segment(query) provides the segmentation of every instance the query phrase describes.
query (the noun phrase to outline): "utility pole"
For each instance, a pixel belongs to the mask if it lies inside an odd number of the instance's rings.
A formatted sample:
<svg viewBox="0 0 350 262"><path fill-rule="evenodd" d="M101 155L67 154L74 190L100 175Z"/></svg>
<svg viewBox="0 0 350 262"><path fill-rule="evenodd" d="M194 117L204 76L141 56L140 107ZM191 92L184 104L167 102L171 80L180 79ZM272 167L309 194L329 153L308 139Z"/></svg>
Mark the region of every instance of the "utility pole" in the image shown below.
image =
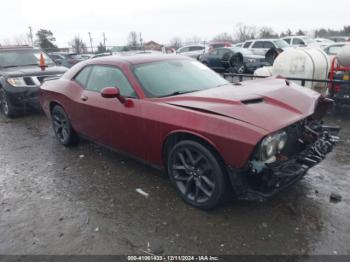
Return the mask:
<svg viewBox="0 0 350 262"><path fill-rule="evenodd" d="M89 36L91 49L91 53L93 53L93 48L92 41L91 32L88 32Z"/></svg>
<svg viewBox="0 0 350 262"><path fill-rule="evenodd" d="M34 45L33 38L32 27L31 26L27 27L29 28L29 32L28 36L31 42L31 46L33 47Z"/></svg>
<svg viewBox="0 0 350 262"><path fill-rule="evenodd" d="M139 40L141 49L145 49L143 47L143 41L142 34L143 33L139 32Z"/></svg>
<svg viewBox="0 0 350 262"><path fill-rule="evenodd" d="M107 38L106 40L105 34L103 31L103 40L105 51L107 51L106 42Z"/></svg>

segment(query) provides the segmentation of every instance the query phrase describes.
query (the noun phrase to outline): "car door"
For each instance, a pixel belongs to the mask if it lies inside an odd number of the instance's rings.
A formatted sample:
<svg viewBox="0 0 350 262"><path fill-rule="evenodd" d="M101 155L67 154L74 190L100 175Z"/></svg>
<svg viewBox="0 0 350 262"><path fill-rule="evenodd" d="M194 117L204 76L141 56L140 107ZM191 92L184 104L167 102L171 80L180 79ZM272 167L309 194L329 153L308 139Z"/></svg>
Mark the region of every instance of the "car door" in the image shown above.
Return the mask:
<svg viewBox="0 0 350 262"><path fill-rule="evenodd" d="M210 52L208 58L208 63L209 67L213 69L214 70L218 70L220 68L221 64L221 58L219 54L219 49L215 49L211 51Z"/></svg>
<svg viewBox="0 0 350 262"><path fill-rule="evenodd" d="M268 51L269 50L272 48L276 48L273 42L269 41L264 41L263 46L263 51L262 55L266 55L266 54Z"/></svg>
<svg viewBox="0 0 350 262"><path fill-rule="evenodd" d="M264 42L262 41L255 41L253 45L250 47L252 48L250 48L253 53L253 54L258 55L264 55Z"/></svg>
<svg viewBox="0 0 350 262"><path fill-rule="evenodd" d="M77 111L79 115L80 129L82 134L95 141L109 146L115 149L126 151L141 157L143 153L138 146L136 152L133 152L134 146L134 141L137 145L138 136L137 132L141 131L141 125L139 117L139 109L137 96L135 91L121 70L117 67L104 65L92 65L90 70L88 78L85 85L81 92L80 102L77 107ZM127 98L131 101L129 106L124 105L116 99L103 98L101 95L101 90L106 87L118 87L122 96ZM79 82L79 77L74 79Z"/></svg>

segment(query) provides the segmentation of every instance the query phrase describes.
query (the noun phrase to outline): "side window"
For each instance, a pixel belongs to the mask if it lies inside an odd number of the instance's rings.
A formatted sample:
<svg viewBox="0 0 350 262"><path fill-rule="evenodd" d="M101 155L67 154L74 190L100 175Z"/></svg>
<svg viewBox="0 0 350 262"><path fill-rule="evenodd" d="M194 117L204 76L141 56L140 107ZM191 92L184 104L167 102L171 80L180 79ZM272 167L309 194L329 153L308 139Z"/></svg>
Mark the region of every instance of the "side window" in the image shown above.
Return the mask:
<svg viewBox="0 0 350 262"><path fill-rule="evenodd" d="M304 41L302 39L298 38L294 38L293 41L293 45L305 45Z"/></svg>
<svg viewBox="0 0 350 262"><path fill-rule="evenodd" d="M219 54L218 49L214 49L209 53L213 55L218 55Z"/></svg>
<svg viewBox="0 0 350 262"><path fill-rule="evenodd" d="M246 42L243 46L243 48L249 48L252 42L250 41Z"/></svg>
<svg viewBox="0 0 350 262"><path fill-rule="evenodd" d="M257 41L253 44L252 48L263 48L264 46L263 47L263 42L261 41Z"/></svg>
<svg viewBox="0 0 350 262"><path fill-rule="evenodd" d="M326 53L332 55L337 55L339 53L343 46L332 46L328 48L327 49Z"/></svg>
<svg viewBox="0 0 350 262"><path fill-rule="evenodd" d="M91 71L91 66L87 67L86 67L79 72L75 77L74 80L80 84L81 86L86 87L87 81Z"/></svg>
<svg viewBox="0 0 350 262"><path fill-rule="evenodd" d="M286 38L282 40L286 41L288 44L291 44L291 39L290 38Z"/></svg>
<svg viewBox="0 0 350 262"><path fill-rule="evenodd" d="M205 49L203 48L205 47L197 46L194 46L190 47L189 51L197 51Z"/></svg>
<svg viewBox="0 0 350 262"><path fill-rule="evenodd" d="M218 49L218 53L221 57L222 56L230 51L226 50L228 49L220 48L222 49Z"/></svg>
<svg viewBox="0 0 350 262"><path fill-rule="evenodd" d="M264 48L270 49L271 48L275 47L273 43L269 41L265 41L263 44Z"/></svg>
<svg viewBox="0 0 350 262"><path fill-rule="evenodd" d="M183 47L185 48L181 48L179 51L179 53L188 52L189 51L189 47Z"/></svg>
<svg viewBox="0 0 350 262"><path fill-rule="evenodd" d="M99 92L106 87L119 87L121 95L128 97L136 97L136 94L134 90L131 86L127 79L122 72L118 68L107 66L94 66L92 69L87 85L87 90Z"/></svg>

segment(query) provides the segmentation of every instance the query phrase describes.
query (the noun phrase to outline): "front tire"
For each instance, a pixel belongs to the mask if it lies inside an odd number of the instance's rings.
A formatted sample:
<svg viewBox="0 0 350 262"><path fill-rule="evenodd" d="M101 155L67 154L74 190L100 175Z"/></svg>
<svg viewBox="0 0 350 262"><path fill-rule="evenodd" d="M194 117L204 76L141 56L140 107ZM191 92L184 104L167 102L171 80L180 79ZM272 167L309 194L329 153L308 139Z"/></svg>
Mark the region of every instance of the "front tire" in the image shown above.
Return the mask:
<svg viewBox="0 0 350 262"><path fill-rule="evenodd" d="M177 143L171 150L167 163L168 174L178 193L185 202L197 208L207 210L215 207L222 202L227 190L227 179L219 160L207 147L197 142L188 140Z"/></svg>
<svg viewBox="0 0 350 262"><path fill-rule="evenodd" d="M0 88L0 105L1 111L6 117L11 118L12 118L16 116L16 112L14 108L14 107L9 99L7 94L5 90L2 88Z"/></svg>
<svg viewBox="0 0 350 262"><path fill-rule="evenodd" d="M54 106L51 112L52 119L52 123L55 135L58 140L60 144L67 146L75 145L78 141L78 137L72 127L68 117L64 110L61 106L55 105L57 106Z"/></svg>

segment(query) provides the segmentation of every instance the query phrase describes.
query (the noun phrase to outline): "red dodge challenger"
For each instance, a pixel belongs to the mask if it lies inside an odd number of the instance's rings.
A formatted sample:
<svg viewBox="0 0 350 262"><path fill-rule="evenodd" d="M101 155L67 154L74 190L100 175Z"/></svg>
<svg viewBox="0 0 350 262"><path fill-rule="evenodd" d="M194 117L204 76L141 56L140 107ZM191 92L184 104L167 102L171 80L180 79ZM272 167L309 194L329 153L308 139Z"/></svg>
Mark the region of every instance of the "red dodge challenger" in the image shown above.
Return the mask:
<svg viewBox="0 0 350 262"><path fill-rule="evenodd" d="M239 199L264 199L289 186L304 176L308 169L321 161L332 149L338 140L337 133L338 129L323 125L321 119L330 107L332 101L325 98L316 92L282 79L272 79L256 80L232 84L204 65L192 59L179 56L165 55L137 55L139 56L121 57L113 56L93 59L77 64L58 79L46 81L41 87L40 98L43 109L51 120L56 137L61 144L68 146L76 143L79 135L113 149L127 154L166 171L180 196L188 203L198 208L207 209L217 206L228 192L232 190Z"/></svg>

